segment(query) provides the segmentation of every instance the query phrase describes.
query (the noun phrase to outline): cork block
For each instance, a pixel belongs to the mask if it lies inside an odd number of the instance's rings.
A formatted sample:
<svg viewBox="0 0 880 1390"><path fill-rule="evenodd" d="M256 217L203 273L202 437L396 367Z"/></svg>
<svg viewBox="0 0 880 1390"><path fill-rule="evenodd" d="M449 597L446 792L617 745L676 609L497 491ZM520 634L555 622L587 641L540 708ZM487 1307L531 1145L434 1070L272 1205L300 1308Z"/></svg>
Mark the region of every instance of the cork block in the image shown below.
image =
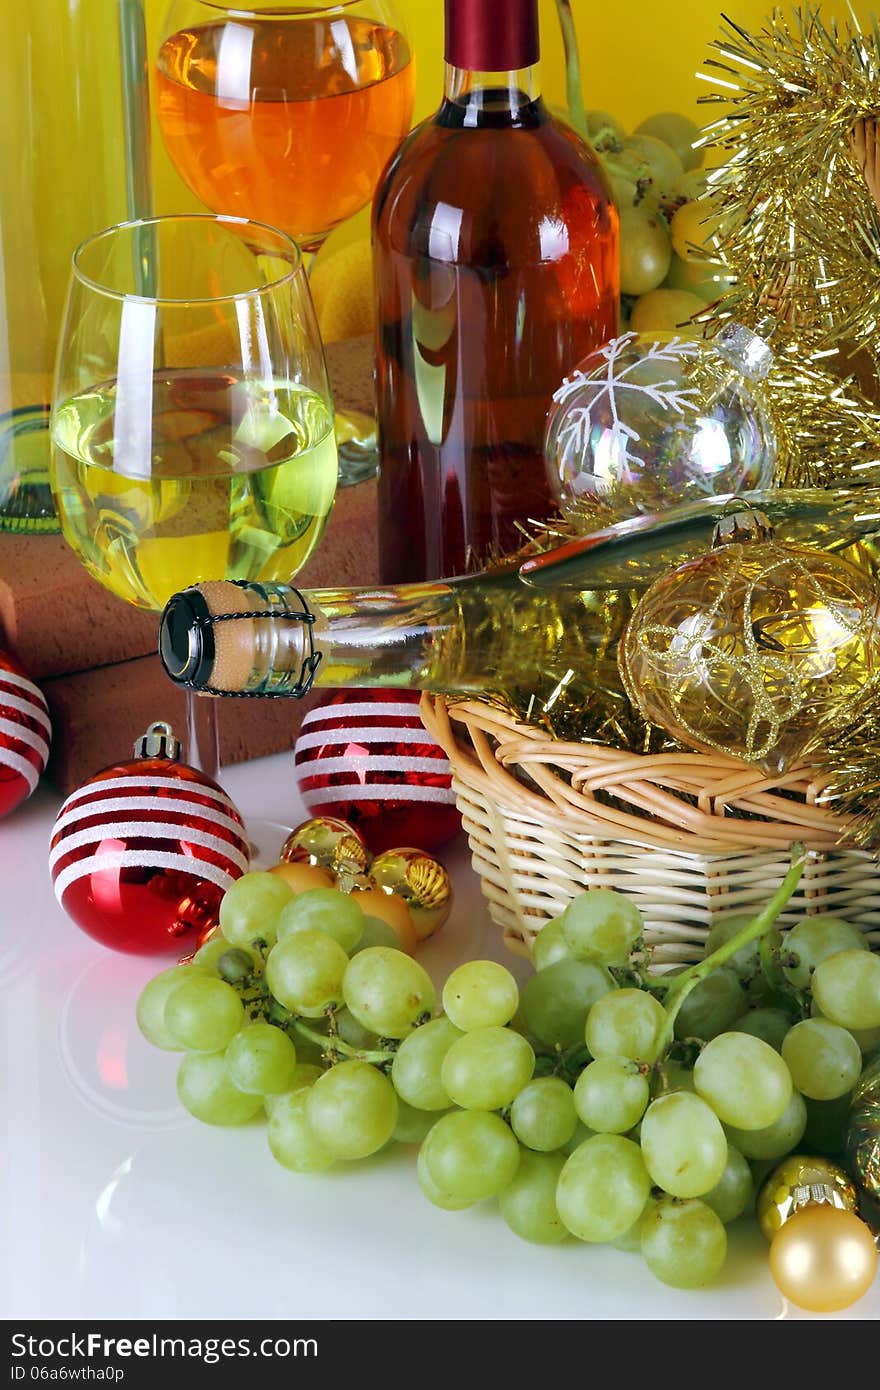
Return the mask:
<svg viewBox="0 0 880 1390"><path fill-rule="evenodd" d="M61 536L23 536L0 533L0 630L36 681L146 656L156 650L156 618L123 603L90 577ZM369 412L374 408L372 339L367 336L328 346L327 360L337 406ZM357 501L341 492L328 534L307 570L300 577L301 583L328 584L355 582L351 569L338 580L332 577L334 544L345 554L359 525L352 525L352 514L375 516L375 501L369 501L369 488L375 495L375 483L352 490L362 495ZM370 583L375 567L367 562L361 582Z"/></svg>

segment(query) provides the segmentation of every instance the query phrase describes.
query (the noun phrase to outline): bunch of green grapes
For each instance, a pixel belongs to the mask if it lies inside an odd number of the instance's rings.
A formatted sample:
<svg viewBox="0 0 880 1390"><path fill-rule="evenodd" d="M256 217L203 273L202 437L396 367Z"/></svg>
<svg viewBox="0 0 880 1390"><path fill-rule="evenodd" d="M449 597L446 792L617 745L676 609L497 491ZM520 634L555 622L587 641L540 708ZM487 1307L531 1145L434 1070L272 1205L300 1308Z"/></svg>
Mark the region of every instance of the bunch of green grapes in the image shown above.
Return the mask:
<svg viewBox="0 0 880 1390"><path fill-rule="evenodd" d="M718 210L711 196L708 177L702 170L703 158L699 128L685 116L674 113L657 114L642 122L629 137L614 116L595 110L587 114L587 132L606 169L620 214L622 325L639 332L665 332L679 329L723 294L732 280L717 251Z"/></svg>
<svg viewBox="0 0 880 1390"><path fill-rule="evenodd" d="M809 1137L810 1148L829 1148L829 1115L842 1113L862 1069L862 1053L880 1043L880 962L857 929L830 916L804 919L783 938L771 929L796 885L801 865L794 865L781 888L755 920L731 918L712 929L703 961L679 972L649 973L641 913L627 896L602 888L583 893L540 932L535 949L536 970L521 991L509 970L490 960L469 961L452 972L443 988L439 1011L433 982L384 923L364 915L356 899L329 888L296 893L270 874L249 873L231 888L221 904L221 933L185 965L166 970L146 987L137 1006L141 1030L158 1047L185 1052L177 1081L181 1101L195 1117L210 1124L236 1125L265 1113L269 1148L277 1161L294 1172L315 1172L369 1156L393 1143L418 1144L417 1179L427 1199L450 1212L495 1199L505 1222L522 1240L550 1244L573 1239L640 1251L657 1278L680 1288L703 1286L719 1273L727 1251L726 1225L751 1208L757 1166L779 1160Z"/></svg>

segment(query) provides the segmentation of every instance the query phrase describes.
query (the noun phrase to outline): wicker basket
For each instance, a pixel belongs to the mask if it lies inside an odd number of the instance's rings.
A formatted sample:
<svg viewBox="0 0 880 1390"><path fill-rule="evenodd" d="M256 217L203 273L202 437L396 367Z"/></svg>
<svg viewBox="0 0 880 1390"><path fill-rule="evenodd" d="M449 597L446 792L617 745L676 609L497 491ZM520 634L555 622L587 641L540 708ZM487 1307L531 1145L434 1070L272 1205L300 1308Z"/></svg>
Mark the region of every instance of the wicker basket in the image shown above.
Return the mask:
<svg viewBox="0 0 880 1390"><path fill-rule="evenodd" d="M698 960L713 920L722 915L758 910L785 875L792 843L802 840L811 851L801 884L781 922L790 924L804 914L833 913L862 928L873 948L880 948L880 870L875 854L846 847L847 823L816 804L817 789L802 769L775 778L722 755L676 752L644 757L596 744L562 743L483 702L448 702L425 694L421 706L422 720L450 757L458 803L490 912L513 952L528 955L542 926L582 890L606 885L625 893L639 905L657 965Z"/></svg>

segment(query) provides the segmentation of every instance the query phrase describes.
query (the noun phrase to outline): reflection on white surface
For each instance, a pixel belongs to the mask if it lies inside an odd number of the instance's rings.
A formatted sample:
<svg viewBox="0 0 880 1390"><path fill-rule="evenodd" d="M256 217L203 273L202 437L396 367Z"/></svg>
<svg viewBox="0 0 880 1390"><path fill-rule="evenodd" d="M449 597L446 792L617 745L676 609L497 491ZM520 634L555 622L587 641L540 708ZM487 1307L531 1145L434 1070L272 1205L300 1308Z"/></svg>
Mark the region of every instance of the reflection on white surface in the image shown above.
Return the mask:
<svg viewBox="0 0 880 1390"><path fill-rule="evenodd" d="M168 1065L157 1069L154 1051L139 1032L135 1014L136 1001L146 979L173 961L135 959L106 951L82 970L68 991L59 1019L59 1047L64 1073L79 1098L90 1111L117 1124L147 1132L184 1124L187 1115L176 1100L174 1081L178 1058L167 1053Z"/></svg>

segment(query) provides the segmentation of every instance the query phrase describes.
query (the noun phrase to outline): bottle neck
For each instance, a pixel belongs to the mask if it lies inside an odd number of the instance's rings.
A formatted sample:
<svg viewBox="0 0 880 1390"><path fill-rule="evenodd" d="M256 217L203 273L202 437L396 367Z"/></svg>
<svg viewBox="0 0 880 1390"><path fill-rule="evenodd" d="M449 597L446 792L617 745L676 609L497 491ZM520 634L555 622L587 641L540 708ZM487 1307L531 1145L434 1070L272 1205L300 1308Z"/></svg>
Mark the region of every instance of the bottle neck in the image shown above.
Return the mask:
<svg viewBox="0 0 880 1390"><path fill-rule="evenodd" d="M501 119L510 119L514 122L529 108L533 108L540 97L540 64L536 62L526 67L494 71L485 71L459 67L447 62L445 76L445 102L460 112L460 124L474 127L497 122Z"/></svg>

